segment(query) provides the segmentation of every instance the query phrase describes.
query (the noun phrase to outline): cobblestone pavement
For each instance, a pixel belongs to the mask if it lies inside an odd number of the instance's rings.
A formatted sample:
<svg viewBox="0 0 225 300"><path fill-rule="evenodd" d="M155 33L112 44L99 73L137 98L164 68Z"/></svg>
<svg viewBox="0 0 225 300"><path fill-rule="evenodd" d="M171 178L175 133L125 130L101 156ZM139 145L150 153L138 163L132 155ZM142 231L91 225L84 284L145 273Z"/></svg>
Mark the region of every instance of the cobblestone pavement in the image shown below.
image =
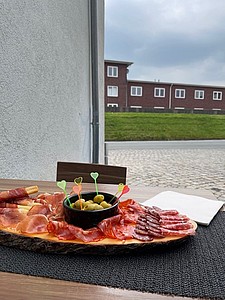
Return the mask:
<svg viewBox="0 0 225 300"><path fill-rule="evenodd" d="M217 199L225 202L225 149L142 149L138 150L130 149L114 150L109 148L108 153L108 164L124 166L128 168L127 173L127 185L148 185L154 187L188 188L203 189L210 190L217 198Z"/></svg>

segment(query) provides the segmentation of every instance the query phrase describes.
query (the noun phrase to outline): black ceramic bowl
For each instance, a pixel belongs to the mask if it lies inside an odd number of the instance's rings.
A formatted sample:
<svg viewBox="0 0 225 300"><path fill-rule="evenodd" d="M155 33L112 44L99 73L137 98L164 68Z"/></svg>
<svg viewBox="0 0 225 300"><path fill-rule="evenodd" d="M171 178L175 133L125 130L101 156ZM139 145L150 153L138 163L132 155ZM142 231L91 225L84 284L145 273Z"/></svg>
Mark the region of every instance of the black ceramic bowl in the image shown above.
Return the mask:
<svg viewBox="0 0 225 300"><path fill-rule="evenodd" d="M96 226L98 223L104 219L111 217L118 214L118 206L119 202L116 196L111 203L113 205L111 207L102 209L103 210L81 210L74 208L70 207L68 200L66 198L63 202L65 221L70 224L86 229ZM82 193L82 198L86 200L88 200L92 199L96 196L96 192L90 192L86 193ZM106 193L100 192L98 193L104 195L104 201L109 202L114 197L114 195ZM69 197L69 201L70 199L71 204L78 200L79 198L77 194L74 195L70 196Z"/></svg>

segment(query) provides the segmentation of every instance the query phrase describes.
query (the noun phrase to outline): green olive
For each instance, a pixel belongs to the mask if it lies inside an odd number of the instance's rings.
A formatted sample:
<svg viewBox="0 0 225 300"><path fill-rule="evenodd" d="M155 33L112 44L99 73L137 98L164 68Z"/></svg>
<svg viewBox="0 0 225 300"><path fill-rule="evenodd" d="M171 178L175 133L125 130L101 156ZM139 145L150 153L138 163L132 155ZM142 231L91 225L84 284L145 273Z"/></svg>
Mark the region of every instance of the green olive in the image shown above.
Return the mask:
<svg viewBox="0 0 225 300"><path fill-rule="evenodd" d="M87 204L93 204L94 203L93 200L88 200L85 202L85 206Z"/></svg>
<svg viewBox="0 0 225 300"><path fill-rule="evenodd" d="M93 200L95 203L102 203L100 202L104 201L104 195L100 194L99 194L95 196Z"/></svg>
<svg viewBox="0 0 225 300"><path fill-rule="evenodd" d="M103 208L101 205L97 204L95 204L95 206L94 210L102 210Z"/></svg>
<svg viewBox="0 0 225 300"><path fill-rule="evenodd" d="M112 206L112 205L106 202L107 201L103 201L99 204L104 208L108 208Z"/></svg>
<svg viewBox="0 0 225 300"><path fill-rule="evenodd" d="M95 210L95 204L91 203L88 203L88 204L84 206L84 210Z"/></svg>
<svg viewBox="0 0 225 300"><path fill-rule="evenodd" d="M83 208L85 201L85 199L77 199L79 200L75 201L75 204L74 202L72 206L77 209L81 209L82 206Z"/></svg>

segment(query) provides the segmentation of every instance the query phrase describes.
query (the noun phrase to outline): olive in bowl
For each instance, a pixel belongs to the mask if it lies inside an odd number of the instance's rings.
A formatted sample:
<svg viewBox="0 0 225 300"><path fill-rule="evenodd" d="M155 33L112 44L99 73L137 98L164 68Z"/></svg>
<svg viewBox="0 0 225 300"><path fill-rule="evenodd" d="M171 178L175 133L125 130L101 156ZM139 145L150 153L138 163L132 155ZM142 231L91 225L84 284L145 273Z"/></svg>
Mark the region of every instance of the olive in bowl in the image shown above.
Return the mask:
<svg viewBox="0 0 225 300"><path fill-rule="evenodd" d="M78 195L76 194L69 196L69 202L68 198L64 199L63 204L64 213L65 221L70 224L80 227L83 229L87 229L95 226L102 220L113 216L118 214L118 206L119 202L116 196L114 199L114 195L106 193L99 193L97 196L96 192L83 192L82 195L82 199L79 199Z"/></svg>

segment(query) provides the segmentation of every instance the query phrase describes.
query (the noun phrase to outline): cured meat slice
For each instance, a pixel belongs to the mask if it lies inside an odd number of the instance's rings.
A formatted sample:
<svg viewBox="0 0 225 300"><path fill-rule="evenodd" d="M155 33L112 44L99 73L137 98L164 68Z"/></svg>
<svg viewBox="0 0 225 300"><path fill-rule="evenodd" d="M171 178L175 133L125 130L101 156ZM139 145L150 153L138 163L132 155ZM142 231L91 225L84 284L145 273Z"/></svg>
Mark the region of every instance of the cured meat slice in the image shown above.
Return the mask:
<svg viewBox="0 0 225 300"><path fill-rule="evenodd" d="M22 198L15 199L11 202L19 205L28 206L32 206L35 202L36 198L35 198L26 197Z"/></svg>
<svg viewBox="0 0 225 300"><path fill-rule="evenodd" d="M37 214L35 215L26 216L22 221L20 221L16 227L16 230L22 233L41 233L48 232L47 228L48 220L46 216L42 214Z"/></svg>
<svg viewBox="0 0 225 300"><path fill-rule="evenodd" d="M103 220L97 225L104 234L106 237L116 239L122 240L131 239L134 231L134 226L131 224L129 224L125 223L122 215L117 215Z"/></svg>
<svg viewBox="0 0 225 300"><path fill-rule="evenodd" d="M63 212L63 206L62 204L65 197L65 194L62 192L58 192L51 194L47 193L38 195L37 199L37 203L39 201L43 204L47 204L51 207L52 213L52 215L55 215L62 216Z"/></svg>
<svg viewBox="0 0 225 300"><path fill-rule="evenodd" d="M110 238L116 238L114 230L114 227L119 224L122 218L123 217L120 214L103 220L97 225L100 230L104 233L104 235Z"/></svg>
<svg viewBox="0 0 225 300"><path fill-rule="evenodd" d="M127 200L120 202L118 208L119 206L119 212L122 216L124 220L124 222L131 223L135 224L140 214L144 213L144 209L139 203L132 199L127 199Z"/></svg>
<svg viewBox="0 0 225 300"><path fill-rule="evenodd" d="M139 233L135 230L133 234L133 238L137 239L141 241L152 241L153 239L153 237L148 235L144 235Z"/></svg>
<svg viewBox="0 0 225 300"><path fill-rule="evenodd" d="M191 229L193 227L192 223L188 222L183 223L185 222L181 223L167 224L161 224L161 228L165 228L171 230L182 230Z"/></svg>
<svg viewBox="0 0 225 300"><path fill-rule="evenodd" d="M156 238L163 238L167 236L178 236L193 235L195 234L195 230L192 223L188 217L184 215L179 214L179 212L175 210L163 210L157 207L145 207L144 213L140 215L135 226L135 233L134 238L142 240L147 240L147 235Z"/></svg>
<svg viewBox="0 0 225 300"><path fill-rule="evenodd" d="M33 186L31 187L23 188L19 188L11 190L0 192L0 202L9 202L13 200L14 199L26 197L30 194L38 192L38 188L37 186Z"/></svg>
<svg viewBox="0 0 225 300"><path fill-rule="evenodd" d="M67 223L64 221L54 221L50 220L47 226L47 228L48 232L54 234L52 235L57 236L58 239L63 240L74 240L75 238L74 234L69 230L69 228L68 223ZM79 230L80 229L79 227L75 227Z"/></svg>
<svg viewBox="0 0 225 300"><path fill-rule="evenodd" d="M16 208L19 206L17 204L13 203L2 202L1 204L0 202L0 208Z"/></svg>
<svg viewBox="0 0 225 300"><path fill-rule="evenodd" d="M0 208L0 225L4 227L15 227L17 224L19 222L25 218L26 216L27 210L23 210L18 208Z"/></svg>
<svg viewBox="0 0 225 300"><path fill-rule="evenodd" d="M31 207L27 214L29 217L29 215L42 214L46 216L47 216L51 213L51 209L50 209L49 205L45 204L43 205L35 205Z"/></svg>
<svg viewBox="0 0 225 300"><path fill-rule="evenodd" d="M48 232L53 234L59 238L61 240L80 240L84 242L95 242L100 240L104 238L105 237L104 235L99 228L95 227L87 230L83 230L82 228L74 226L75 225L70 225L63 221L59 222L60 221L50 221L47 226Z"/></svg>
<svg viewBox="0 0 225 300"><path fill-rule="evenodd" d="M75 236L76 239L81 240L84 242L95 242L101 240L106 237L104 235L99 228L95 227L91 228L87 230L84 230L80 228L80 230L76 230L78 229L74 227L76 226L70 225L69 224L69 229L71 233Z"/></svg>
<svg viewBox="0 0 225 300"><path fill-rule="evenodd" d="M194 228L186 229L188 230L172 230L161 227L161 233L165 236L176 236L191 235L195 235L195 231Z"/></svg>
<svg viewBox="0 0 225 300"><path fill-rule="evenodd" d="M187 221L191 220L186 216L182 215L161 215L160 218L160 222L165 221L163 222L170 221Z"/></svg>
<svg viewBox="0 0 225 300"><path fill-rule="evenodd" d="M153 206L152 208L157 212L158 212L159 215L177 215L180 213L176 210L165 210L158 208L160 207Z"/></svg>
<svg viewBox="0 0 225 300"><path fill-rule="evenodd" d="M19 188L12 190L4 191L0 193L0 202L3 202L12 200L16 198L27 197L28 195L27 190L26 192L25 188Z"/></svg>

